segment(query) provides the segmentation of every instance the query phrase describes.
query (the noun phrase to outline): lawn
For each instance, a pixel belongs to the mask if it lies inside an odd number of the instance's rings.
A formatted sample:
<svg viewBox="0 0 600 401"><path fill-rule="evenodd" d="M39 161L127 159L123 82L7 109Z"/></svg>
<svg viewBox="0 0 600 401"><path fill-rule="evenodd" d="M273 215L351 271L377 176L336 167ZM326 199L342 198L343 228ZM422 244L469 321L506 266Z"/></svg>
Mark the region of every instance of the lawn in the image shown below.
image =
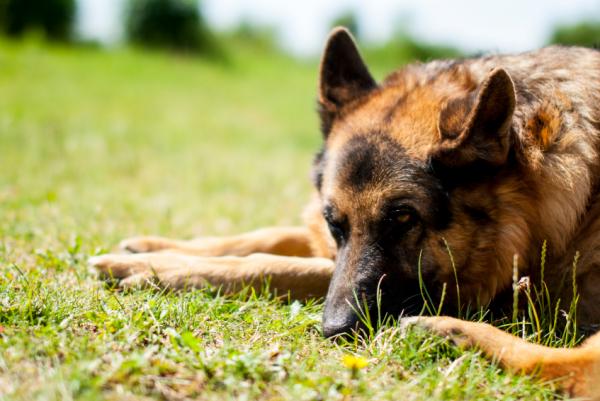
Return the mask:
<svg viewBox="0 0 600 401"><path fill-rule="evenodd" d="M0 44L0 400L81 400L207 399L365 400L556 399L551 385L504 373L474 352L462 352L440 339L417 331L402 339L392 326L369 339L337 344L320 337L321 302L288 303L248 291L227 298L212 290L165 294L152 291L118 292L98 281L85 262L89 256L111 250L120 239L137 234L157 234L180 237L233 233L267 225L300 223L299 214L310 193L309 168L312 155L321 146L315 109L317 63L296 61L263 49L241 44L230 44L228 62L136 51L54 47L33 42ZM352 371L342 361L350 354L365 359L366 367Z"/></svg>

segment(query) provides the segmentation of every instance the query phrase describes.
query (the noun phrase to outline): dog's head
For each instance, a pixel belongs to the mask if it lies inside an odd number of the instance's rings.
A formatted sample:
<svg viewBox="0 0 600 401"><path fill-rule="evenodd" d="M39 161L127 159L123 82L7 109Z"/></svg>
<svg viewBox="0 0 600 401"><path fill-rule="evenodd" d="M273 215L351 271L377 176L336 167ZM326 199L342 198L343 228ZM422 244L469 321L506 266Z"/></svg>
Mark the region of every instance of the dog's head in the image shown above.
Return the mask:
<svg viewBox="0 0 600 401"><path fill-rule="evenodd" d="M427 299L431 308L437 308L443 290L449 303L456 300L456 276L471 288L468 297L478 297L485 302L501 287L494 277L474 276L463 268L473 251L490 252L469 248L480 244L472 240L479 235L491 235L487 231L494 224L493 213L494 203L481 188L485 181L479 178L500 172L509 157L511 141L511 123L515 102L515 93L512 80L504 70L496 69L477 79L459 63L443 62L409 66L390 76L380 86L373 78L362 60L351 36L346 30L338 28L331 33L322 58L319 91L319 108L325 144L323 151L315 158L314 181L320 195L323 215L336 246L336 266L327 296L323 322L325 336L346 332L357 326L357 312L367 312L374 320L379 312L394 315L419 313Z"/></svg>

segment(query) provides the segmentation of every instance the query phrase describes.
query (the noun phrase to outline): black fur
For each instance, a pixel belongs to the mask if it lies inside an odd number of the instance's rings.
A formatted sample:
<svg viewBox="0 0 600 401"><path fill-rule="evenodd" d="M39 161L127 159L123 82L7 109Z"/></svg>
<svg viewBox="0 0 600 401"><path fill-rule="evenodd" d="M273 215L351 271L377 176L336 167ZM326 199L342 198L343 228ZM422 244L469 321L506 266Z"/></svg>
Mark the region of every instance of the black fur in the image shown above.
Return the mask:
<svg viewBox="0 0 600 401"><path fill-rule="evenodd" d="M313 160L312 171L312 179L313 183L318 191L320 191L322 186L323 173L324 163L326 156L326 150L324 146L315 156Z"/></svg>

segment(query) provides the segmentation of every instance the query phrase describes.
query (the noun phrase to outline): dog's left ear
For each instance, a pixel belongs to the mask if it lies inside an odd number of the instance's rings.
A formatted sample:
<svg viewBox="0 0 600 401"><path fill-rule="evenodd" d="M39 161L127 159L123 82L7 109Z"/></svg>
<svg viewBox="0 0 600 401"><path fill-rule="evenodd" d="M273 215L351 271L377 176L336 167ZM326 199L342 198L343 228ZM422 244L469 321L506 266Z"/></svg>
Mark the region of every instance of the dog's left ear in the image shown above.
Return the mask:
<svg viewBox="0 0 600 401"><path fill-rule="evenodd" d="M319 96L318 100L322 130L325 137L329 134L333 121L343 106L373 90L377 85L360 55L352 35L347 29L338 26L330 34L321 60L320 69Z"/></svg>
<svg viewBox="0 0 600 401"><path fill-rule="evenodd" d="M511 124L516 101L516 96L513 81L505 69L497 68L490 73L476 91L464 99L458 99L448 102L440 114L438 124L440 142L433 150L431 158L447 166L454 167L461 167L477 161L482 161L487 164L495 166L503 165L507 158L511 141Z"/></svg>

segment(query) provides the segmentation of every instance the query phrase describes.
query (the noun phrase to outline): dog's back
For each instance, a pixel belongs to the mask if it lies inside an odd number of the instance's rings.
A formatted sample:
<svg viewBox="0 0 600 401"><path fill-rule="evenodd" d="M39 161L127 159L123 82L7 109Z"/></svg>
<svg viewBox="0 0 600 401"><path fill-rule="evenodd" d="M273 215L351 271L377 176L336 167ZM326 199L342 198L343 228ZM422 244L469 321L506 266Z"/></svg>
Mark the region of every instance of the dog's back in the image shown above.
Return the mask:
<svg viewBox="0 0 600 401"><path fill-rule="evenodd" d="M424 64L409 65L389 75L380 88L387 96L396 97L397 107L406 107L415 102L426 113L421 117L415 112L410 119L436 121L438 117L429 118L442 110L448 102L471 94L493 69L502 68L507 71L514 83L516 94L516 104L512 125L517 129L515 133L523 148L537 147L543 151L552 151L552 146L563 140L570 141L565 137L577 130L598 134L600 119L600 51L586 48L553 46L534 51L515 55L497 55L471 59L434 61ZM452 115L456 122L464 122L460 115ZM431 137L432 144L439 141L439 137ZM465 107L464 112L470 111ZM595 141L590 139L585 142Z"/></svg>

